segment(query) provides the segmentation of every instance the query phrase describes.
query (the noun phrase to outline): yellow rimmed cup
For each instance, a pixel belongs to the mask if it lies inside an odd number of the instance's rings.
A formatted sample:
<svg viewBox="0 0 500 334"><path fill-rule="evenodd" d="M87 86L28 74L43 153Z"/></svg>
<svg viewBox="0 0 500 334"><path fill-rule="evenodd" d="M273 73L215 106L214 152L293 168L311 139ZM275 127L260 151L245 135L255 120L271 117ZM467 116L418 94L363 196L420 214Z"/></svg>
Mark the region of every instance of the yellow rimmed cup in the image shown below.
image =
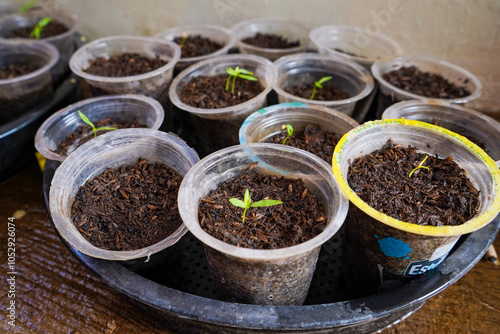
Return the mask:
<svg viewBox="0 0 500 334"><path fill-rule="evenodd" d="M482 149L466 138L444 128L420 121L400 119L388 119L364 123L345 134L336 146L332 163L333 172L341 188L351 201L345 224L342 271L345 280L357 295L367 295L400 285L404 282L437 267L446 257L461 235L470 233L483 227L495 218L500 210L500 170L495 163ZM480 192L480 206L477 215L460 226L424 226L401 221L380 212L371 207L359 197L350 187L347 181L347 174L350 163L355 159L379 149L390 139L395 143L405 146L411 145L417 147L419 152L444 158L450 156L459 166L465 170L469 179Z"/></svg>

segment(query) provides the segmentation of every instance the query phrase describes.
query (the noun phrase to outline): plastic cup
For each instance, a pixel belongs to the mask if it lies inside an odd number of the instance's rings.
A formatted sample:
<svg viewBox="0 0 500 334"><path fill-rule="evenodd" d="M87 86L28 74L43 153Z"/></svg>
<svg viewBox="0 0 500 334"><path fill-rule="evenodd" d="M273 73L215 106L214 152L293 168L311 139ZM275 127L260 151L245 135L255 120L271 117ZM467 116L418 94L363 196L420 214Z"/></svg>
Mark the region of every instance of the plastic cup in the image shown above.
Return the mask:
<svg viewBox="0 0 500 334"><path fill-rule="evenodd" d="M174 67L180 57L180 48L176 43L156 38L139 36L112 36L99 39L84 45L75 52L70 60L70 68L77 75L81 77L88 83L91 88L93 95L126 94L139 94L148 96L156 99L163 103L166 96L167 90L172 78ZM85 70L94 59L101 57L108 58L125 53L136 53L152 59L157 56L161 59L168 62L163 66L152 71L138 75L121 77L109 77L99 76L87 73Z"/></svg>
<svg viewBox="0 0 500 334"><path fill-rule="evenodd" d="M464 137L441 127L419 121L400 119L387 119L389 120L368 122L352 130L341 139L336 147L333 162L333 172L341 187L351 202L345 225L342 264L343 275L349 287L358 295L368 295L400 285L405 281L429 271L439 265L445 258L461 235L467 234L483 227L491 221L500 212L500 171L493 160L481 149ZM349 186L346 177L350 162L359 157L381 148L390 138L396 144L416 146L420 152L444 158L450 156L466 173L472 183L480 192L480 207L477 215L463 224L456 226L424 226L401 221L379 212L360 199Z"/></svg>
<svg viewBox="0 0 500 334"><path fill-rule="evenodd" d="M278 96L279 103L294 101L326 107L333 108L352 117L356 104L371 93L374 87L374 82L370 72L358 64L339 58L335 58L330 56L311 53L302 53L283 57L274 62L278 72L278 78L274 89ZM284 90L288 87L308 83L312 83L326 76L332 76L331 81L341 89L351 96L347 99L332 101L321 101L304 98L293 95Z"/></svg>
<svg viewBox="0 0 500 334"><path fill-rule="evenodd" d="M82 253L95 258L117 261L133 270L141 270L156 266L174 256L172 253L175 249L173 245L178 242L187 231L184 223L167 238L153 245L136 250L124 251L115 251L98 248L87 241L78 231L70 219L71 206L79 188L88 180L99 175L107 168L117 168L121 166L136 163L139 158L147 159L151 163L162 163L173 169L183 176L199 159L197 153L176 136L155 130L149 129L119 129L97 137L81 146L62 163L55 172L50 191L50 213L56 229L62 238L72 247Z"/></svg>
<svg viewBox="0 0 500 334"><path fill-rule="evenodd" d="M428 100L443 103L464 104L478 98L482 92L482 85L479 79L470 72L463 68L445 61L421 57L399 57L393 59L376 61L372 67L372 73L379 85L380 92L377 103L376 116L380 118L385 109L394 103L406 100ZM421 71L440 75L455 85L466 87L471 93L470 95L453 99L443 99L431 98L416 94L397 88L383 79L383 75L391 72L403 67L408 67L415 66Z"/></svg>
<svg viewBox="0 0 500 334"><path fill-rule="evenodd" d="M177 37L181 37L184 33L188 36L193 36L200 35L213 41L218 42L223 47L209 54L193 57L181 57L175 66L175 71L180 71L200 61L220 55L227 54L230 49L234 46L235 41L230 30L216 25L190 25L186 26L176 27L158 33L155 37L169 41L173 41Z"/></svg>
<svg viewBox="0 0 500 334"><path fill-rule="evenodd" d="M308 49L309 45L308 29L299 23L280 18L265 18L253 20L244 21L234 25L231 29L237 41L237 46L239 49L240 53L258 55L273 61L283 56L297 53L304 52ZM276 34L286 39L291 42L299 41L299 46L284 49L268 48L259 47L242 42L242 39L253 37L258 33L267 34Z"/></svg>
<svg viewBox="0 0 500 334"><path fill-rule="evenodd" d="M13 32L18 29L27 27L31 27L38 23L41 19L48 16L66 26L68 30L60 35L44 38L39 40L45 42L52 44L58 49L60 56L58 63L53 68L52 73L54 82L59 83L66 77L69 71L68 64L70 58L76 47L75 40L75 34L79 26L79 20L76 15L65 11L54 11L49 12L42 10L34 10L23 13L18 13L4 17L0 21L0 43L4 43L9 40L15 39L17 40L22 39L13 37Z"/></svg>
<svg viewBox="0 0 500 334"><path fill-rule="evenodd" d="M319 106L304 104L300 102L290 102L270 106L262 109L251 114L243 123L239 131L239 138L240 144L255 143L264 143L277 134L281 133L283 124L291 124L295 131L303 131L308 124L316 124L320 125L322 130L334 133L340 139L342 136L353 128L359 125L355 120L344 114L333 109Z"/></svg>
<svg viewBox="0 0 500 334"><path fill-rule="evenodd" d="M47 43L39 42L22 43L10 41L5 43L0 44L0 61L3 66L10 65L25 65L32 64L40 66L37 70L24 75L19 76L9 79L0 79L0 125L6 123L15 119L32 108L50 100L53 91L52 84L51 70L55 65L59 58L59 53L55 47Z"/></svg>
<svg viewBox="0 0 500 334"><path fill-rule="evenodd" d="M253 112L265 106L267 95L274 86L277 75L274 65L267 59L258 56L245 54L230 54L216 57L203 61L189 67L183 71L173 80L169 90L169 96L174 108L174 117L177 117L183 128L192 128L190 132L195 135L191 140L200 144L199 149L202 156L216 151L225 147L238 144L238 131L245 118ZM200 76L213 76L225 74L227 66L235 69L236 65L250 71L258 78L260 83L265 88L262 92L253 98L243 103L225 108L209 109L196 108L183 103L180 99L181 92L193 78Z"/></svg>
<svg viewBox="0 0 500 334"><path fill-rule="evenodd" d="M301 305L306 297L315 267L321 245L333 236L341 226L347 212L347 202L327 165L319 158L305 151L284 145L258 143L230 147L216 152L204 158L187 173L181 185L178 198L180 214L189 231L204 244L211 274L220 298L243 303L274 305ZM328 224L324 231L313 239L298 245L279 249L252 249L233 246L211 236L200 227L198 217L198 209L200 200L226 180L240 175L247 171L249 167L257 161L261 162L254 167L259 173L265 174L282 175L288 178L301 178L309 189L323 202L327 217Z"/></svg>
<svg viewBox="0 0 500 334"><path fill-rule="evenodd" d="M78 147L78 142L69 148L67 155L56 153L57 147L61 142L63 142L68 134L76 130L78 126L84 124L77 111L82 111L92 122L110 118L117 122L136 120L148 128L156 130L160 128L164 118L164 112L162 106L154 99L138 95L113 95L87 99L68 106L51 115L39 128L35 136L35 148L45 157L50 160L63 161Z"/></svg>
<svg viewBox="0 0 500 334"><path fill-rule="evenodd" d="M468 138L482 148L492 159L496 161L500 160L500 123L492 118L482 113L463 106L451 104L439 104L427 101L412 100L399 102L386 109L382 115L382 119L395 119L400 118L416 120L437 125L462 135Z"/></svg>

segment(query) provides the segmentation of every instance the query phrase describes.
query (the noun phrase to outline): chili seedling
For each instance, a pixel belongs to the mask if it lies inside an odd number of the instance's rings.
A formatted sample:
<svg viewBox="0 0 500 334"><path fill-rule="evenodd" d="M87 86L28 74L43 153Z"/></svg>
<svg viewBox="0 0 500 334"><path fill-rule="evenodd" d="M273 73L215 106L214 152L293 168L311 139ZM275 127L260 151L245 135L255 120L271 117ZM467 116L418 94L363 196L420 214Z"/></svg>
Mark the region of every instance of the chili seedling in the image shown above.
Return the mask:
<svg viewBox="0 0 500 334"><path fill-rule="evenodd" d="M234 69L230 68L232 67L227 67L226 70L228 77L226 83L225 90L228 91L231 78L233 78L232 80L231 93L234 94L234 91L235 81L237 77L243 79L250 81L258 81L258 80L253 74L253 73L245 69L240 69L239 66L235 66L237 67Z"/></svg>
<svg viewBox="0 0 500 334"><path fill-rule="evenodd" d="M185 46L187 38L187 35L184 31L182 34L182 39L180 44L179 45L180 48L183 48Z"/></svg>
<svg viewBox="0 0 500 334"><path fill-rule="evenodd" d="M97 131L110 130L115 130L118 128L116 127L102 127L96 128L94 124L90 121L88 117L79 110L78 109L78 113L81 119L88 125L92 128L94 133L94 137L97 137Z"/></svg>
<svg viewBox="0 0 500 334"><path fill-rule="evenodd" d="M332 77L330 76L327 76L320 78L318 81L314 82L314 85L312 93L309 99L312 100L314 99L316 92L317 89L322 89L323 87L323 85L322 84L332 79Z"/></svg>
<svg viewBox="0 0 500 334"><path fill-rule="evenodd" d="M19 12L22 13L24 13L30 9L35 5L35 1L30 1L28 2L20 8Z"/></svg>
<svg viewBox="0 0 500 334"><path fill-rule="evenodd" d="M45 27L53 20L49 17L44 17L37 23L33 29L30 34L30 36L36 38L36 39L40 39L40 36Z"/></svg>
<svg viewBox="0 0 500 334"><path fill-rule="evenodd" d="M286 127L287 131L288 134L285 139L283 140L282 145L285 145L286 140L292 135L294 130L291 124L286 124L282 125L282 127L283 131Z"/></svg>
<svg viewBox="0 0 500 334"><path fill-rule="evenodd" d="M412 174L418 169L420 168L424 168L429 170L429 168L425 166L422 166L425 161L427 160L428 156L425 156L425 157L420 164L416 167L410 172L408 177L411 178Z"/></svg>
<svg viewBox="0 0 500 334"><path fill-rule="evenodd" d="M255 202L252 203L249 191L247 188L244 195L244 199L243 201L239 199L235 198L233 198L229 199L229 202L234 206L239 207L244 209L244 211L242 217L242 223L244 223L245 219L245 215L247 210L252 207L267 207L277 205L282 203L281 201L277 200L262 200Z"/></svg>

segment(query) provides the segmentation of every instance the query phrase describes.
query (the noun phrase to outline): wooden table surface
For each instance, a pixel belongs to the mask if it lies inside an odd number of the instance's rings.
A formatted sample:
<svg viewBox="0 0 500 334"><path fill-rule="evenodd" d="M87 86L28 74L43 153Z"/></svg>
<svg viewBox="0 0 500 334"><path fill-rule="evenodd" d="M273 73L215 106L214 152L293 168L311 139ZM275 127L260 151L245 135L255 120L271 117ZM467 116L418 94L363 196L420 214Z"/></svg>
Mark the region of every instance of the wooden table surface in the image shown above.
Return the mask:
<svg viewBox="0 0 500 334"><path fill-rule="evenodd" d="M42 187L42 175L37 166L33 165L10 180L0 185L0 236L1 246L0 269L1 292L0 333L176 333L138 310L81 265L62 244L49 221L43 202ZM382 331L384 333L500 333L500 267L482 259L473 269L452 286L426 302L422 308L400 323ZM15 298L9 298L7 242L7 219L15 214L16 241L15 276ZM10 326L7 308L11 300L15 300L15 326ZM500 251L500 239L496 238L495 245Z"/></svg>

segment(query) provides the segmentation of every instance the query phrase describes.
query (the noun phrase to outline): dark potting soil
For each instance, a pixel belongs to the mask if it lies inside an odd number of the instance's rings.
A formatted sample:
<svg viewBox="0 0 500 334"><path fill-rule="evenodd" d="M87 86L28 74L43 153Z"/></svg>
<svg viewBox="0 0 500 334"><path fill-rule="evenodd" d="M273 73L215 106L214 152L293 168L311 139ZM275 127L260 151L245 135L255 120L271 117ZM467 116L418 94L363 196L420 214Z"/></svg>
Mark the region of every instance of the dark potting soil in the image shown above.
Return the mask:
<svg viewBox="0 0 500 334"><path fill-rule="evenodd" d="M89 65L84 71L89 74L106 77L122 77L138 75L153 71L167 64L168 63L157 56L153 59L142 56L136 53L124 53L119 55L110 57L109 59L102 57L97 58L91 61Z"/></svg>
<svg viewBox="0 0 500 334"><path fill-rule="evenodd" d="M139 159L135 164L114 169L107 169L100 175L86 182L78 191L71 209L71 218L74 224L83 237L95 246L103 249L114 250L135 250L152 245L164 239L173 233L182 224L177 205L177 194L182 178L178 173L163 164L155 163L149 163L144 159Z"/></svg>
<svg viewBox="0 0 500 334"><path fill-rule="evenodd" d="M422 96L443 99L453 99L467 96L471 94L471 93L466 87L457 85L449 81L442 76L438 74L428 72L424 72L413 66L409 66L407 67L401 67L401 68L385 74L382 76L388 83L408 92Z"/></svg>
<svg viewBox="0 0 500 334"><path fill-rule="evenodd" d="M8 64L10 65L0 66L0 79L3 80L10 79L30 73L35 71L41 67L35 64Z"/></svg>
<svg viewBox="0 0 500 334"><path fill-rule="evenodd" d="M242 42L251 45L264 48L279 49L283 49L296 47L300 46L300 40L294 41L290 41L283 37L279 35L275 34L269 34L257 33L255 36L242 39Z"/></svg>
<svg viewBox="0 0 500 334"><path fill-rule="evenodd" d="M296 147L307 151L319 157L331 165L334 150L338 140L337 136L333 133L321 129L321 126L317 124L308 124L304 129L304 131L294 131L292 135L286 140L285 145ZM278 144L282 144L284 139L286 138L288 134L286 128L280 133L269 138L268 142Z"/></svg>
<svg viewBox="0 0 500 334"><path fill-rule="evenodd" d="M234 95L231 91L232 78L227 92L225 88L228 75L224 74L215 76L201 76L193 78L179 94L182 102L193 107L207 109L214 109L227 107L239 104L249 100L261 93L264 89L258 81L250 81L239 78L237 78L235 82Z"/></svg>
<svg viewBox="0 0 500 334"><path fill-rule="evenodd" d="M222 48L223 46L222 44L200 35L188 35L185 40L184 44L181 48L181 57L184 58L192 57L201 56L212 53ZM174 42L181 45L183 39L182 35L174 38Z"/></svg>
<svg viewBox="0 0 500 334"><path fill-rule="evenodd" d="M406 148L401 145L394 144L389 140L382 149L354 160L351 164L348 171L348 183L360 198L375 209L399 220L415 224L436 226L451 225L461 225L476 215L480 204L479 192L466 176L466 172L462 169L449 157L443 159L417 152L417 148L410 146ZM410 172L422 162L427 155L427 159L422 165L430 169L419 168L409 177Z"/></svg>
<svg viewBox="0 0 500 334"><path fill-rule="evenodd" d="M331 80L322 84L324 88L320 89L317 89L313 100L326 101L334 101L347 99L351 97L350 95L337 86ZM295 96L302 97L300 98L310 99L312 92L314 88L314 82L306 83L294 86L291 86L284 88L285 91Z"/></svg>
<svg viewBox="0 0 500 334"><path fill-rule="evenodd" d="M64 33L68 31L68 28L63 24L53 19L50 23L45 26L40 34L40 39L56 36ZM27 27L19 28L11 32L9 38L34 38L30 36L30 35L34 28L34 25Z"/></svg>
<svg viewBox="0 0 500 334"><path fill-rule="evenodd" d="M288 179L281 177L259 174L251 171L240 176L226 181L215 190L211 191L207 197L201 200L199 208L199 218L201 227L209 234L227 243L241 247L257 249L273 249L287 247L301 243L311 239L322 232L326 226L326 216L322 204L317 197L309 192L301 179ZM268 199L281 200L282 204L266 207L252 207L247 210L244 223L242 221L243 208L235 207L229 202L229 198L237 198L243 200L246 189L249 189L252 202Z"/></svg>
<svg viewBox="0 0 500 334"><path fill-rule="evenodd" d="M89 125L85 124L80 124L77 128L66 136L65 140L58 144L57 149L53 152L63 155L67 155L68 149L72 147L76 143L78 144L72 149L75 149L79 147L90 140L94 138L93 129ZM148 126L139 122L135 118L131 121L125 121L117 122L109 118L106 119L98 121L94 123L95 128L104 127L115 127L119 129L126 128L145 128ZM97 130L97 136L111 131L113 130Z"/></svg>

